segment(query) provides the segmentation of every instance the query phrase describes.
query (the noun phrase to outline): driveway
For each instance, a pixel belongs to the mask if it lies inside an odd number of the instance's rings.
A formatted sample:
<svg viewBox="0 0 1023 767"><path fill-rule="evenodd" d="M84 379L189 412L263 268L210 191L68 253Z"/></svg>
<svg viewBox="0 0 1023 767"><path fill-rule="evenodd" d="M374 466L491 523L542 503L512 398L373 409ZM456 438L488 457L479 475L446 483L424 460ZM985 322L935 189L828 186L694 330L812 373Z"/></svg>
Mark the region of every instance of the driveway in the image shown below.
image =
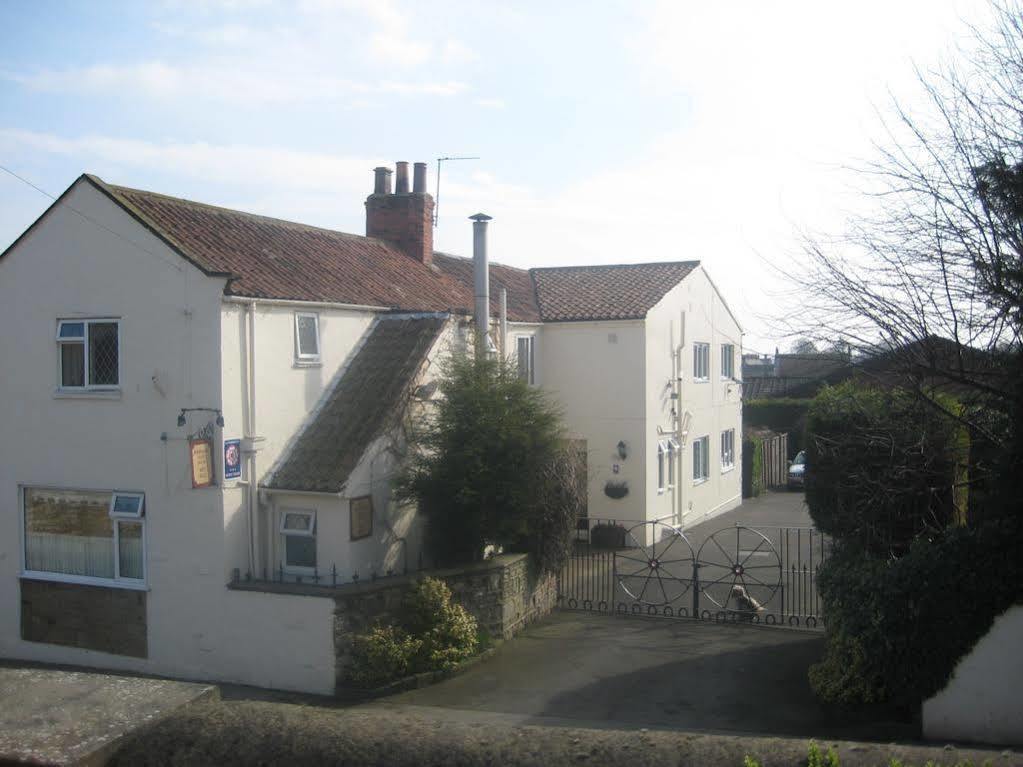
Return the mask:
<svg viewBox="0 0 1023 767"><path fill-rule="evenodd" d="M431 709L450 719L484 724L493 719L523 723L610 728L647 727L889 740L919 736L913 725L881 717L855 718L817 703L807 681L807 668L821 656L824 641L819 635L782 629L559 612L504 644L493 658L439 684L394 696L368 707Z"/></svg>

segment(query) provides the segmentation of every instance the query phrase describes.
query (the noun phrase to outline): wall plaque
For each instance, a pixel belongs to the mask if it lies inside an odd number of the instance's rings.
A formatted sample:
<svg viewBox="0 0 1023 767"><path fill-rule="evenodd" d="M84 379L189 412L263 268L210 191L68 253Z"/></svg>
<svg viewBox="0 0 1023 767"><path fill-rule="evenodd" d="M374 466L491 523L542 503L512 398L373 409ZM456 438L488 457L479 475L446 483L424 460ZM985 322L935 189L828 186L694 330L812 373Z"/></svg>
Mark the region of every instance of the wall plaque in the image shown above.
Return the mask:
<svg viewBox="0 0 1023 767"><path fill-rule="evenodd" d="M193 488L207 487L213 484L213 467L212 442L208 439L190 439L189 443L192 483Z"/></svg>

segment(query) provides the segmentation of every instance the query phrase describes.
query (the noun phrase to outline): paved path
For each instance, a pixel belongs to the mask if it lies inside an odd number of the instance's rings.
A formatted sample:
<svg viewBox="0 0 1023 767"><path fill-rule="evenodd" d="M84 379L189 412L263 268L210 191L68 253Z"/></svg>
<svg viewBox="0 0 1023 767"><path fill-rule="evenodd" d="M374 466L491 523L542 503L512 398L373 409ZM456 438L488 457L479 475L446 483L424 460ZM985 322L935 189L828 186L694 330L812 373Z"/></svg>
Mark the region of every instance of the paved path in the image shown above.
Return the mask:
<svg viewBox="0 0 1023 767"><path fill-rule="evenodd" d="M813 523L806 505L804 492L778 490L767 492L756 498L743 499L742 505L737 508L685 530L687 534L699 535L707 531L738 524L754 527L812 527Z"/></svg>
<svg viewBox="0 0 1023 767"><path fill-rule="evenodd" d="M654 727L889 740L917 736L914 726L894 721L859 721L822 707L813 696L807 680L807 667L821 656L823 641L820 636L789 630L559 612L505 644L492 659L440 684L395 696L369 706L443 710L450 719L483 723L498 714L517 723L625 728Z"/></svg>
<svg viewBox="0 0 1023 767"><path fill-rule="evenodd" d="M37 667L24 667L6 663L0 666L0 764L26 763L55 765L103 764L123 736L138 727L195 702L219 698L217 688L213 686L131 676Z"/></svg>

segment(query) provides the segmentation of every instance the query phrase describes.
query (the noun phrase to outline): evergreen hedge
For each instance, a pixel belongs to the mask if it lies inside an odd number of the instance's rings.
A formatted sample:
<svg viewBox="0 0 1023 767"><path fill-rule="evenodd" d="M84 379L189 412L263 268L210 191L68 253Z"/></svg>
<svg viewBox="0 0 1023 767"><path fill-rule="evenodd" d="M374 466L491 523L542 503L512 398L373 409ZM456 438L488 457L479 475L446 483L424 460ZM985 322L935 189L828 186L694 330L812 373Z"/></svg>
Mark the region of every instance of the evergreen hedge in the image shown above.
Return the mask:
<svg viewBox="0 0 1023 767"><path fill-rule="evenodd" d="M950 414L959 407L952 399L936 396L930 401L901 390L866 387L850 381L834 387L825 387L811 404L807 422L806 502L817 529L844 542L855 542L860 549L878 557L899 556L915 537L927 532L936 532L965 519L965 466L968 462L968 437L965 429Z"/></svg>
<svg viewBox="0 0 1023 767"><path fill-rule="evenodd" d="M776 432L788 434L788 460L793 459L797 453L805 448L804 434L807 415L812 400L792 398L772 398L768 399L756 399L743 403L743 421L744 427L766 428Z"/></svg>
<svg viewBox="0 0 1023 767"><path fill-rule="evenodd" d="M935 537L916 539L902 558L885 560L873 557L850 545L840 545L820 569L819 589L826 608L828 639L825 657L809 671L810 683L821 700L841 704L892 703L911 709L943 689L959 660L988 632L995 618L1014 604L1022 604L1023 550L1020 524L1015 520L1002 520L971 529L956 525Z"/></svg>

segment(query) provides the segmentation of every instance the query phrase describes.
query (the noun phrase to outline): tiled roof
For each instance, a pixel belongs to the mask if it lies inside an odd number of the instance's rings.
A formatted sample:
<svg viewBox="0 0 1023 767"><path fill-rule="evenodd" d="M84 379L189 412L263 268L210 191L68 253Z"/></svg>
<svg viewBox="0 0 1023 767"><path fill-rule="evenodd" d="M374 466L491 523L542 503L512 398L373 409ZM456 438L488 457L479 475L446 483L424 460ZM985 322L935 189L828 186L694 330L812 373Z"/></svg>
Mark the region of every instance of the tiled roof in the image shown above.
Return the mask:
<svg viewBox="0 0 1023 767"><path fill-rule="evenodd" d="M541 316L544 321L615 320L644 318L649 310L699 265L697 261L617 265L541 268L531 270Z"/></svg>
<svg viewBox="0 0 1023 767"><path fill-rule="evenodd" d="M473 303L472 259L435 252L433 265L422 264L385 241L199 203L151 192L112 185L87 174L87 180L188 260L207 273L230 277L224 293L244 297L354 304L412 312L451 311L471 314ZM490 274L492 315L497 315L500 287L508 290L508 318L517 322L640 319L698 265L698 261L544 268L527 270L491 263Z"/></svg>
<svg viewBox="0 0 1023 767"><path fill-rule="evenodd" d="M277 464L272 476L263 486L275 489L338 494L370 444L400 411L403 399L445 323L443 317L408 318L383 316L368 331L364 340L332 386L328 388L316 410Z"/></svg>
<svg viewBox="0 0 1023 767"><path fill-rule="evenodd" d="M473 302L471 260L437 253L434 267L419 263L385 241L227 209L145 191L107 184L94 176L88 179L205 272L234 275L224 291L230 295L275 299L331 302L375 306L407 311L472 311ZM498 286L508 288L509 319L513 321L537 321L539 316L528 272L492 263L491 267L492 307L497 314Z"/></svg>
<svg viewBox="0 0 1023 767"><path fill-rule="evenodd" d="M492 316L497 316L499 311L500 289L504 287L507 291L508 312L509 320L524 322L539 322L541 318L530 274L528 271L491 262L489 270L489 280ZM434 263L442 272L468 288L472 298L473 282L473 259L435 252Z"/></svg>

